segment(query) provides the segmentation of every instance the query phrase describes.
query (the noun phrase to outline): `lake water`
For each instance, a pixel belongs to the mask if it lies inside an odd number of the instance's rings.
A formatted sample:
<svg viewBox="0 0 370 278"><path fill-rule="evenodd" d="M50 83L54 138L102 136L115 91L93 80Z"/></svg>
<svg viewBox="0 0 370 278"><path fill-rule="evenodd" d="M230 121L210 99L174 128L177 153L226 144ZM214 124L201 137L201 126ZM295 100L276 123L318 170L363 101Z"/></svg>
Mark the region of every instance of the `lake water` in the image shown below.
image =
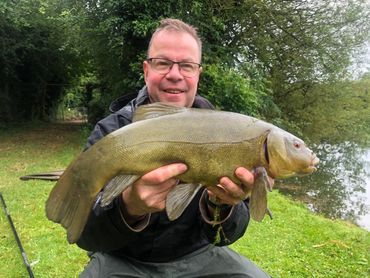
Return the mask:
<svg viewBox="0 0 370 278"><path fill-rule="evenodd" d="M320 163L318 171L310 176L293 178L283 181L277 181L276 186L281 192L306 203L309 209L313 211L324 215L329 218L340 218L354 223L370 231L370 148L362 148L352 143L347 142L340 144L323 144L313 147L313 149L320 159Z"/></svg>
<svg viewBox="0 0 370 278"><path fill-rule="evenodd" d="M369 232L370 230L370 212L369 214L370 206L370 149L368 149L364 154L364 164L366 173L365 180L366 186L365 191L366 189L365 196L365 202L367 205L368 209L367 213L359 217L358 221L357 221L360 226L365 227Z"/></svg>

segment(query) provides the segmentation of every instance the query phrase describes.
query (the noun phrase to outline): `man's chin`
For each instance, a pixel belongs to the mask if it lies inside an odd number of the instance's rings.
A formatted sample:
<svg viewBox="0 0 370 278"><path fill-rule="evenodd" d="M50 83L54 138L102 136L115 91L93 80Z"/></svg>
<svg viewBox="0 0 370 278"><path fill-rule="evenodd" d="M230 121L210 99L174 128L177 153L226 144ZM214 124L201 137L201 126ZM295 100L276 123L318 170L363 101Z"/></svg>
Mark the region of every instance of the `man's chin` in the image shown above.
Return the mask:
<svg viewBox="0 0 370 278"><path fill-rule="evenodd" d="M183 107L188 105L186 105L187 100L184 94L167 94L161 98L160 101L167 104L179 107Z"/></svg>
<svg viewBox="0 0 370 278"><path fill-rule="evenodd" d="M159 102L166 103L166 104L178 107L191 107L193 104L195 96L194 98L189 98L187 94L186 93L172 94L162 92L159 97L155 98L154 97L152 98L149 96L151 102Z"/></svg>
<svg viewBox="0 0 370 278"><path fill-rule="evenodd" d="M182 103L183 102L178 103L180 102L160 102L171 106L178 107L185 107L187 106Z"/></svg>

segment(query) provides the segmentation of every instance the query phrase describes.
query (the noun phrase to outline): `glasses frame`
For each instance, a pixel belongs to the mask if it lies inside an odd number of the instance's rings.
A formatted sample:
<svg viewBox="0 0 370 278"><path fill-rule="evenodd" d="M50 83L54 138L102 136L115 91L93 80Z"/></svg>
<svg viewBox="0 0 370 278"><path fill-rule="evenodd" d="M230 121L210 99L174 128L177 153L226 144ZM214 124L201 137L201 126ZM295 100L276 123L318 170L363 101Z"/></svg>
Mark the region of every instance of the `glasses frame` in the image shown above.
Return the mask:
<svg viewBox="0 0 370 278"><path fill-rule="evenodd" d="M163 60L167 61L171 63L171 66L169 67L167 72L163 73L160 72L154 68L152 69L162 75L164 75L168 74L171 70L173 68L174 64L178 64L180 73L185 77L192 77L196 76L197 72L196 70L194 73L189 75L189 72L183 71L181 64L190 64L198 66L197 71L198 69L198 72L202 65L199 63L184 61L179 61L177 62L169 59L156 57L152 57L145 60L151 65L153 60Z"/></svg>

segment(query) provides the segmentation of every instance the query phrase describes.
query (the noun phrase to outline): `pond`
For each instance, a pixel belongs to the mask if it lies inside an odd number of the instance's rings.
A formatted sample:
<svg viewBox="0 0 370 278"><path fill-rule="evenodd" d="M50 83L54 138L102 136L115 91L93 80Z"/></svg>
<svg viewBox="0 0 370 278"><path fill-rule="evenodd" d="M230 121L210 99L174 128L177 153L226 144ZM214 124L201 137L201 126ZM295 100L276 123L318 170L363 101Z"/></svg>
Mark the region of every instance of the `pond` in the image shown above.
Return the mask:
<svg viewBox="0 0 370 278"><path fill-rule="evenodd" d="M370 147L365 148L353 143L346 142L338 144L323 144L311 147L320 159L320 164L317 172L309 176L293 178L282 181L276 181L276 187L281 192L306 203L309 209L332 219L338 218L346 220L356 224L370 231Z"/></svg>

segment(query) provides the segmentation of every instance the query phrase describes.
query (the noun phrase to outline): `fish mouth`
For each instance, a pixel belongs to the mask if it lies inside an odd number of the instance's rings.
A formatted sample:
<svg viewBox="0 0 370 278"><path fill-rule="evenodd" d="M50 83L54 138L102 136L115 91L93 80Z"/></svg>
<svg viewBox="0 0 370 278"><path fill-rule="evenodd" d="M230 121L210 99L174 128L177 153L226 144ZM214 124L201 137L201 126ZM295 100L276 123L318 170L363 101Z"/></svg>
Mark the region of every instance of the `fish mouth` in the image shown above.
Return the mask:
<svg viewBox="0 0 370 278"><path fill-rule="evenodd" d="M315 165L316 166L319 164L320 160L314 153L311 161L311 167L315 168L316 169Z"/></svg>
<svg viewBox="0 0 370 278"><path fill-rule="evenodd" d="M303 175L308 174L310 174L317 171L317 167L315 167L319 164L320 160L315 154L314 154L311 160L311 164L306 168L302 171L302 173Z"/></svg>
<svg viewBox="0 0 370 278"><path fill-rule="evenodd" d="M304 173L305 173L309 174L317 171L317 167L313 166L309 166L309 167L305 169Z"/></svg>

